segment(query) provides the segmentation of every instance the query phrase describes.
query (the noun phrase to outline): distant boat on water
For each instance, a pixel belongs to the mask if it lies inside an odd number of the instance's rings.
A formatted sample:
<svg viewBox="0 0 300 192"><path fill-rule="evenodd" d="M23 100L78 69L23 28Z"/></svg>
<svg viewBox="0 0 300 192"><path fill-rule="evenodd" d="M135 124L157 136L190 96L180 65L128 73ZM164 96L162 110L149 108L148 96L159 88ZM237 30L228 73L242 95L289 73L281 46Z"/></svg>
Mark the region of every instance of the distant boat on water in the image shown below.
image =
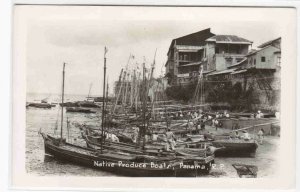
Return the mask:
<svg viewBox="0 0 300 192"><path fill-rule="evenodd" d="M80 107L67 107L66 110L66 112L70 112L85 113L96 113L96 111L93 111L93 110Z"/></svg>
<svg viewBox="0 0 300 192"><path fill-rule="evenodd" d="M74 102L65 102L62 104L63 103L59 103L60 106L69 107L77 107L92 108L100 108L100 105L98 105L95 103L91 101L78 101Z"/></svg>
<svg viewBox="0 0 300 192"><path fill-rule="evenodd" d="M55 106L55 105L47 103L28 103L26 106L26 108L30 107L39 108L50 109L50 108Z"/></svg>

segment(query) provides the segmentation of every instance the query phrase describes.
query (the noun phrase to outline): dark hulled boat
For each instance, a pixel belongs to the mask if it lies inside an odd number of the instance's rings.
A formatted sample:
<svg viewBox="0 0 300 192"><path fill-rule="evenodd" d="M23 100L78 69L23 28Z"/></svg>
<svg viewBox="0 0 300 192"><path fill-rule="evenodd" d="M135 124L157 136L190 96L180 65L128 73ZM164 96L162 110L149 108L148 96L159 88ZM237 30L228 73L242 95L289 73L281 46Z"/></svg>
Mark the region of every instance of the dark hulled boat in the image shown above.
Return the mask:
<svg viewBox="0 0 300 192"><path fill-rule="evenodd" d="M212 142L213 146L218 147L223 147L215 152L215 156L220 157L255 157L256 151L256 150L258 147L258 146L257 142L253 140L235 139L225 139L221 140L216 140Z"/></svg>
<svg viewBox="0 0 300 192"><path fill-rule="evenodd" d="M208 170L211 166L212 162L209 163L208 167L204 166L199 166L197 163L197 157L163 157L144 155L135 155L131 153L126 153L112 149L108 150L103 147L103 142L102 140L100 150L83 147L68 143L63 137L63 106L62 104L61 117L61 125L60 138L55 138L40 131L38 132L43 136L45 153L54 157L68 162L72 162L81 165L112 172L119 175L136 176L177 176L197 176L198 170ZM64 62L63 69L62 103L64 103L64 86L65 66ZM103 118L102 121L102 139L104 135L103 124ZM104 80L105 78L105 69L104 71Z"/></svg>
<svg viewBox="0 0 300 192"><path fill-rule="evenodd" d="M92 108L100 108L100 105L97 105L96 103L89 101L77 101L73 102L69 102L59 103L60 106L67 107L77 107Z"/></svg>
<svg viewBox="0 0 300 192"><path fill-rule="evenodd" d="M79 107L81 106L77 103L79 102L66 102L62 103L60 103L58 104L62 107Z"/></svg>
<svg viewBox="0 0 300 192"><path fill-rule="evenodd" d="M96 113L96 111L93 111L93 110L80 107L67 107L66 110L66 112L70 112L83 113Z"/></svg>
<svg viewBox="0 0 300 192"><path fill-rule="evenodd" d="M147 155L155 157L153 158L168 157L175 157L183 159L189 159L190 162L185 162L185 164L194 166L197 165L203 168L196 170L198 174L209 174L211 167L214 162L214 151L211 150L211 148L207 148L205 143L193 142L184 142L178 143L178 147L173 151L166 151L164 143L157 142L147 143L144 147L144 149L136 144L133 143L115 142L107 140L101 145L101 136L92 136L88 130L82 131L82 137L85 139L86 143L89 148L98 150L102 148L109 150L115 150L135 155ZM197 146L191 146L197 144ZM187 144L189 146L187 149ZM83 133L84 131L86 134Z"/></svg>
<svg viewBox="0 0 300 192"><path fill-rule="evenodd" d="M155 176L163 177L164 176L190 176L197 175L197 169L188 170L187 166L197 166L192 159L164 158L159 158L151 156L139 155L135 155L115 152L111 150L104 150L102 154L100 151L78 146L68 143L64 140L57 138L52 137L43 133L40 133L44 140L45 153L49 155L54 156L55 158L85 166L91 167L97 169L112 172L119 175L148 177ZM201 170L201 167L197 168Z"/></svg>
<svg viewBox="0 0 300 192"><path fill-rule="evenodd" d="M48 103L29 103L29 104L25 106L29 107L40 108L49 109L53 106L52 105Z"/></svg>

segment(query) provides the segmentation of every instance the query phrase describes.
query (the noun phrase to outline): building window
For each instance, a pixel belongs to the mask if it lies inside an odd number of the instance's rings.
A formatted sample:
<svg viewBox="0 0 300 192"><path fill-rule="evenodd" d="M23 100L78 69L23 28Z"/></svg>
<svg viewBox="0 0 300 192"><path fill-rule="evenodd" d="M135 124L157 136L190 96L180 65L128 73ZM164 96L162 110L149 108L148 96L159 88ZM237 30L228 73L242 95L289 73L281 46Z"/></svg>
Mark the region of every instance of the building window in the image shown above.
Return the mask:
<svg viewBox="0 0 300 192"><path fill-rule="evenodd" d="M265 62L265 57L261 57L261 62Z"/></svg>
<svg viewBox="0 0 300 192"><path fill-rule="evenodd" d="M187 57L189 56L185 54L184 57L185 62L187 59L188 61Z"/></svg>
<svg viewBox="0 0 300 192"><path fill-rule="evenodd" d="M219 47L215 47L215 53L218 54L219 52Z"/></svg>
<svg viewBox="0 0 300 192"><path fill-rule="evenodd" d="M277 66L281 66L281 57L277 57Z"/></svg>
<svg viewBox="0 0 300 192"><path fill-rule="evenodd" d="M231 65L233 60L233 58L229 57L227 57L225 58L226 62L227 65Z"/></svg>
<svg viewBox="0 0 300 192"><path fill-rule="evenodd" d="M256 65L256 58L254 58L254 65Z"/></svg>

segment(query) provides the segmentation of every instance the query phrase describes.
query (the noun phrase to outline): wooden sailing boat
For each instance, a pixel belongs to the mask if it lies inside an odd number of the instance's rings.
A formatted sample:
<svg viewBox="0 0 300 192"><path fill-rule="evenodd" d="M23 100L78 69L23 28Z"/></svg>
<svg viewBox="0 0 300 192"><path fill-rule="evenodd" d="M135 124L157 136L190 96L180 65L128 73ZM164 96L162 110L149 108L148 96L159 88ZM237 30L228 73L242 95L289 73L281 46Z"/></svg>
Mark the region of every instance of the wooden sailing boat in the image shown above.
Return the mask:
<svg viewBox="0 0 300 192"><path fill-rule="evenodd" d="M149 89L147 83L145 63L143 63L143 84L141 92L142 106L142 121L139 127L139 132L138 141L136 145L132 144L107 141L104 142L105 138L103 133L103 129L104 115L102 115L102 128L101 137L91 136L90 130L82 130L87 134L83 134L83 137L86 141L88 147L95 149L101 149L99 150L108 149L112 149L133 154L151 155L158 159L160 158L159 156L171 157L176 157L176 154L178 154L177 158L185 159L185 163L189 165L190 164L194 165L195 162L205 168L201 170L195 170L200 171L207 173L209 173L211 166L214 161L214 157L212 153L208 153L206 148L196 150L190 149L187 151L181 147L178 151L168 152L163 152L164 145L146 145L146 141L145 137L147 130L148 126L148 122L146 118L147 106L147 98ZM153 70L152 69L151 74L149 79L152 79Z"/></svg>
<svg viewBox="0 0 300 192"><path fill-rule="evenodd" d="M185 169L183 169L179 166L185 162L193 163L193 160L184 158L180 159L172 157L160 157L162 158L144 155L134 155L130 153L119 152L114 150L108 150L103 148L104 144L104 139L101 140L101 151L80 146L69 143L63 137L63 122L64 116L62 104L61 117L61 124L60 137L54 137L45 133L40 130L39 132L42 136L44 140L44 145L45 153L54 157L68 162L72 162L81 165L116 173L116 174L132 176L176 176L182 172L186 173L186 170L188 170L188 175L195 172ZM62 103L64 103L64 89L65 67L65 62L63 65ZM105 47L104 60L104 78L105 80L106 58L106 54L107 50ZM103 121L102 119L102 139L104 135L103 125ZM105 85L102 90L105 94ZM105 97L104 93L103 97Z"/></svg>

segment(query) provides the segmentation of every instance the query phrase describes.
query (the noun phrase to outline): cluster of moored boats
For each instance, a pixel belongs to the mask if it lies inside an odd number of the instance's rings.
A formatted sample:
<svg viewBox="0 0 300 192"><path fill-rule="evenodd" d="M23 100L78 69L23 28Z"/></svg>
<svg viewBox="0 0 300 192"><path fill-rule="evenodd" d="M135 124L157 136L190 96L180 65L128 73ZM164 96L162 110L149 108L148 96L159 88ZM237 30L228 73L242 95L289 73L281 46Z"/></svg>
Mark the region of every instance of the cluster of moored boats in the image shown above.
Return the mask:
<svg viewBox="0 0 300 192"><path fill-rule="evenodd" d="M219 135L211 133L205 130L205 125L211 121L204 112L200 110L201 106L192 108L184 106L179 109L169 108L167 102L161 102L161 106L154 108L153 101L149 102L147 97L148 93L147 85L151 84L152 74L147 78L145 74L145 66L143 66L143 77L140 83L139 104L127 106L126 103L118 106L119 101L109 104L105 97L106 94L104 85L102 104L96 103L89 101L64 103L64 87L65 65L64 63L63 72L63 82L62 99L60 106L63 110L64 106L68 112L95 113L91 108L98 108L102 107L102 115L101 127L73 122L74 128L80 129L82 138L85 140L86 146L78 145L75 143L69 143L63 136L63 117L64 113L61 109L61 124L60 137L55 137L45 133L40 130L39 132L42 136L44 140L45 153L54 156L55 158L106 171L113 172L118 175L137 176L196 176L200 174L208 174L215 161L215 156L254 156L258 145L253 139L246 139L235 136L231 133ZM183 117L172 117L168 114L176 113L176 110L192 112L198 111L198 115ZM170 148L169 141L166 132L174 134L174 145ZM200 122L204 125L200 130L197 126L189 126L192 121L194 125ZM116 107L123 107L123 113L115 113ZM105 81L106 58L104 65L104 79ZM161 111L158 113L154 116L154 111Z"/></svg>

